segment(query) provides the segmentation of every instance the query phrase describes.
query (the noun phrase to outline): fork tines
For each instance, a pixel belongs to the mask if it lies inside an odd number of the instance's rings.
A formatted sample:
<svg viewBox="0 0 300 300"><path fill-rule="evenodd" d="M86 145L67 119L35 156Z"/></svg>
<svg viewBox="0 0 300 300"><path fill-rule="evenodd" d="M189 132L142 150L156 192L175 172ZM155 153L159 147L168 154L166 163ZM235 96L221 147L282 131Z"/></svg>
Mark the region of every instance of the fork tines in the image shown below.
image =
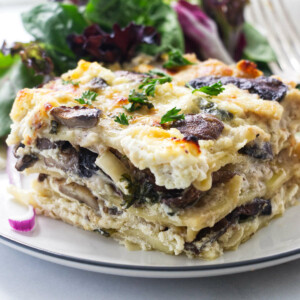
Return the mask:
<svg viewBox="0 0 300 300"><path fill-rule="evenodd" d="M247 13L248 20L266 35L277 57L277 63L272 63L269 65L273 73L291 76L300 76L300 36L296 28L286 7L288 0L252 0Z"/></svg>

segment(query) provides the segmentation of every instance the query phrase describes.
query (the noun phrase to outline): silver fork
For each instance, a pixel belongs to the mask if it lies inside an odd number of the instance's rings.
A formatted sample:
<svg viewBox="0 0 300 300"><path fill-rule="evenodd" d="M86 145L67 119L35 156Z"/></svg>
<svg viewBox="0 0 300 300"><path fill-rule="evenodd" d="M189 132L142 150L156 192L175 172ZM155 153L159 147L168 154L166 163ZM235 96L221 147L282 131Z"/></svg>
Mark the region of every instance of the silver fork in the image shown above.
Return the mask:
<svg viewBox="0 0 300 300"><path fill-rule="evenodd" d="M286 78L296 80L294 79L300 80L300 36L296 29L294 24L285 6L287 0L251 0L251 4L249 5L246 17L250 23L251 23L255 26L266 35L277 57L277 62L270 63L269 66L273 73L282 76Z"/></svg>

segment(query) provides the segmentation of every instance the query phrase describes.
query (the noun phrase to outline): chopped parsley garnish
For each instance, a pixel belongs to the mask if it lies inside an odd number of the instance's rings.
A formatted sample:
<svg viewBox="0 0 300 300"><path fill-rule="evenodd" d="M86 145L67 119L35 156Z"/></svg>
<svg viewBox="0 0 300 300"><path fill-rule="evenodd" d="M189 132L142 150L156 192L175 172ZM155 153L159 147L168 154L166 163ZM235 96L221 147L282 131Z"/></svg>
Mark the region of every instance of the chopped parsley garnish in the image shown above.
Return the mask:
<svg viewBox="0 0 300 300"><path fill-rule="evenodd" d="M179 108L174 107L165 114L162 116L160 124L164 124L168 122L172 122L178 120L184 119L185 118L184 114L177 114L182 110Z"/></svg>
<svg viewBox="0 0 300 300"><path fill-rule="evenodd" d="M168 60L167 62L163 64L163 67L167 69L172 69L183 66L191 65L195 64L184 58L182 53L181 51L177 49L172 49L168 54Z"/></svg>
<svg viewBox="0 0 300 300"><path fill-rule="evenodd" d="M154 97L154 95L156 87L157 84L161 84L172 81L172 77L159 70L153 69L155 70L150 70L147 75L150 75L144 79L142 83L139 87L139 89L142 89L144 93L148 96L150 96ZM158 77L152 77L154 76L160 76Z"/></svg>
<svg viewBox="0 0 300 300"><path fill-rule="evenodd" d="M218 82L208 86L204 86L200 88L196 89L193 89L192 93L194 93L198 91L202 92L211 96L217 96L225 90L221 81L218 81Z"/></svg>
<svg viewBox="0 0 300 300"><path fill-rule="evenodd" d="M79 82L76 82L72 80L62 80L62 84L64 85L71 84L75 86L78 86L79 84Z"/></svg>
<svg viewBox="0 0 300 300"><path fill-rule="evenodd" d="M95 101L98 94L96 92L89 90L84 92L83 92L81 97L80 98L76 98L75 101L80 102L78 103L82 104L92 105L92 102Z"/></svg>
<svg viewBox="0 0 300 300"><path fill-rule="evenodd" d="M296 86L296 89L300 90L300 84L299 82Z"/></svg>
<svg viewBox="0 0 300 300"><path fill-rule="evenodd" d="M129 125L128 116L123 113L120 113L119 116L115 116L117 117L113 120L116 122L121 124L122 125Z"/></svg>
<svg viewBox="0 0 300 300"><path fill-rule="evenodd" d="M161 77L168 77L166 76L171 77L162 71L163 70L157 69L151 69L147 74L151 76L155 76L154 75Z"/></svg>
<svg viewBox="0 0 300 300"><path fill-rule="evenodd" d="M127 111L132 112L138 110L142 108L142 106L146 106L149 110L150 109L154 107L152 103L150 102L149 101L146 94L144 93L140 93L136 92L133 88L133 90L131 90L128 98L129 104L123 106Z"/></svg>
<svg viewBox="0 0 300 300"><path fill-rule="evenodd" d="M161 84L172 81L172 77L159 70L152 70L150 71L146 74L148 75L143 81L138 88L139 89L143 91L137 93L134 89L130 91L129 97L128 98L129 104L123 106L123 108L130 112L132 112L138 110L142 108L142 106L146 106L149 109L154 108L153 104L149 101L148 96L150 96L154 97L156 86L157 84ZM159 77L154 77L154 76L158 76Z"/></svg>

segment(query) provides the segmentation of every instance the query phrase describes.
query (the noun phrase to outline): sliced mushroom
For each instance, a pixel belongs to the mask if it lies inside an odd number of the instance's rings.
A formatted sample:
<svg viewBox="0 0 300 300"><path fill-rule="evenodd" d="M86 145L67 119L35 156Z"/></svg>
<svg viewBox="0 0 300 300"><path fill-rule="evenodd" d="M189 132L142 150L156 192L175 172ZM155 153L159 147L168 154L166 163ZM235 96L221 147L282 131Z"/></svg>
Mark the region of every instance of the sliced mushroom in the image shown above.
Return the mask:
<svg viewBox="0 0 300 300"><path fill-rule="evenodd" d="M93 174L99 170L99 168L95 163L96 160L98 156L98 154L91 151L85 148L80 148L79 151L78 155L79 163L78 175L81 177L87 177L89 178L93 176Z"/></svg>
<svg viewBox="0 0 300 300"><path fill-rule="evenodd" d="M212 173L212 180L214 185L215 185L228 182L231 179L238 173L233 170L231 170L230 166L225 166L217 171Z"/></svg>
<svg viewBox="0 0 300 300"><path fill-rule="evenodd" d="M54 167L62 170L66 172L71 171L77 173L79 169L79 157L78 153L74 147L68 142L62 141L58 141L60 142L55 142L55 147L59 147L60 151L59 156L59 160L55 160L54 158L49 157L45 157L44 160L45 165L49 167Z"/></svg>
<svg viewBox="0 0 300 300"><path fill-rule="evenodd" d="M55 148L55 144L50 141L49 139L45 138L37 138L36 143L36 147L40 150L46 150Z"/></svg>
<svg viewBox="0 0 300 300"><path fill-rule="evenodd" d="M256 140L247 144L237 152L241 153L239 154L244 154L252 157L257 159L264 160L272 160L274 156L273 153L271 145L269 142L264 142L257 140Z"/></svg>
<svg viewBox="0 0 300 300"><path fill-rule="evenodd" d="M270 200L266 200L261 198L255 198L252 202L248 203L237 208L231 212L231 215L227 217L230 221L230 219L235 219L239 216L239 220L244 220L250 217L256 216L259 215L271 215L272 213L272 208Z"/></svg>
<svg viewBox="0 0 300 300"><path fill-rule="evenodd" d="M40 173L38 176L38 181L41 182L45 181L47 179L48 175L46 174Z"/></svg>
<svg viewBox="0 0 300 300"><path fill-rule="evenodd" d="M123 211L119 210L116 206L108 207L104 206L103 209L104 212L109 214L113 216L117 216L123 214Z"/></svg>
<svg viewBox="0 0 300 300"><path fill-rule="evenodd" d="M189 243L185 243L184 247L186 251L199 255L204 248L209 244L214 242L226 232L228 228L238 222L242 222L249 219L249 218L253 218L261 215L268 216L272 214L272 205L270 200L266 200L261 198L256 198L252 201L236 208L229 214L218 222L212 227L206 227L199 231L196 238L193 242Z"/></svg>
<svg viewBox="0 0 300 300"><path fill-rule="evenodd" d="M59 106L61 107L56 107L52 109L50 113L59 124L66 126L70 128L91 128L97 125L101 112L99 109L94 108L90 108L78 106L73 107Z"/></svg>
<svg viewBox="0 0 300 300"><path fill-rule="evenodd" d="M200 77L190 81L189 85L196 89L216 83L220 81L223 85L232 84L243 90L248 90L252 94L258 94L263 100L277 101L279 102L283 100L289 88L283 83L275 78L262 76L254 79L250 79L234 77L224 76L225 77L217 76L206 76L204 77Z"/></svg>
<svg viewBox="0 0 300 300"><path fill-rule="evenodd" d="M108 85L106 81L104 79L100 77L94 77L87 85L88 88L92 90L97 90L106 88Z"/></svg>
<svg viewBox="0 0 300 300"><path fill-rule="evenodd" d="M86 204L95 210L99 210L97 198L93 195L87 187L80 185L76 183L65 184L65 182L63 181L56 181L57 185L58 183L58 188L59 192L63 194L72 199L78 200L78 201Z"/></svg>
<svg viewBox="0 0 300 300"><path fill-rule="evenodd" d="M189 206L195 205L201 198L204 194L204 192L198 190L191 186L191 187L184 190L185 191L179 190L170 190L170 194L168 195L162 195L162 203L163 203L173 209L180 209L185 208Z"/></svg>
<svg viewBox="0 0 300 300"><path fill-rule="evenodd" d="M68 141L56 141L52 143L51 141L45 138L41 138L36 140L36 145L39 150L56 149L58 148L59 152L58 158L48 157L44 157L44 162L46 166L54 168L60 169L66 172L72 172L77 174L81 177L90 177L100 169L95 163L98 154L91 151L85 148L81 148L77 151ZM42 151L40 155L43 155Z"/></svg>
<svg viewBox="0 0 300 300"><path fill-rule="evenodd" d="M200 140L213 140L218 138L221 134L224 128L224 124L218 119L211 115L207 114L190 114L186 115L184 120L175 121L171 126L178 129L185 137L189 137L193 136Z"/></svg>
<svg viewBox="0 0 300 300"><path fill-rule="evenodd" d="M18 159L18 160L15 166L16 169L21 172L25 170L25 169L30 167L34 165L34 164L38 159L38 157L34 155L30 154L27 154Z"/></svg>

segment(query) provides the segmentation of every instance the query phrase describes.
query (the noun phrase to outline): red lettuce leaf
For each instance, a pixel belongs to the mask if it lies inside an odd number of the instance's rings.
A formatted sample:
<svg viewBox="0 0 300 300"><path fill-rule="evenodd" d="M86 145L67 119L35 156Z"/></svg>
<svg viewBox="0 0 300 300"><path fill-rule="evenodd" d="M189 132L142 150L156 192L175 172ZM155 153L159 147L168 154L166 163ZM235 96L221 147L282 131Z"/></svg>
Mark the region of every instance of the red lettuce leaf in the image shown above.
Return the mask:
<svg viewBox="0 0 300 300"><path fill-rule="evenodd" d="M126 28L121 28L118 24L114 24L112 33L107 33L104 31L96 24L87 27L81 35L77 35L73 34L68 36L67 41L72 51L76 54L77 58L88 58L86 59L109 63L129 61L136 55L137 49L141 44L160 44L160 36L154 28L154 27L138 25L131 23Z"/></svg>

